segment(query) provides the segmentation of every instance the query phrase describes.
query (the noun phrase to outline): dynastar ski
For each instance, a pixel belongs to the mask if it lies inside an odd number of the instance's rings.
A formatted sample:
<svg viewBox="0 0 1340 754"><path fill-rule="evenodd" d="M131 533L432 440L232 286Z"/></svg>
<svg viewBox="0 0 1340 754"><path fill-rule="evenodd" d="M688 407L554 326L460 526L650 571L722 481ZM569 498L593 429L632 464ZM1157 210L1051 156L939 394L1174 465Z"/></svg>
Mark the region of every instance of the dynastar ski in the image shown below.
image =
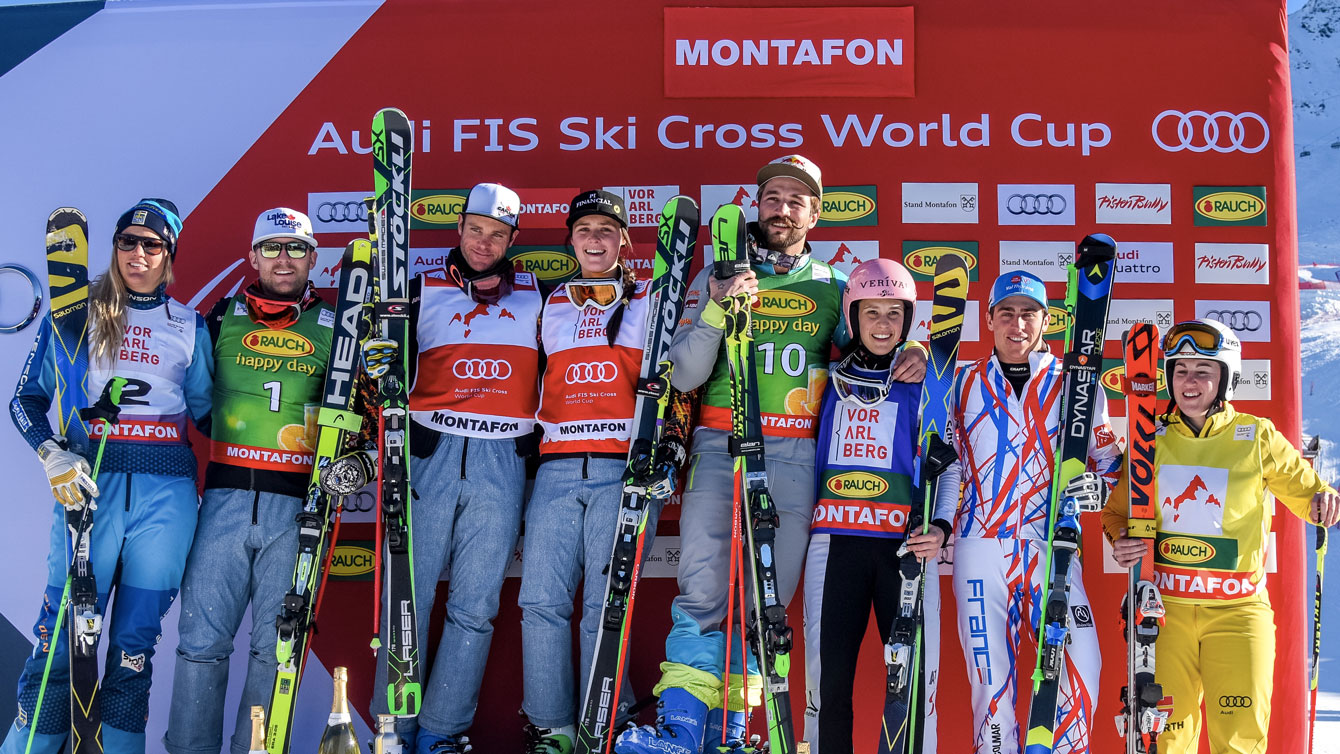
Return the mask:
<svg viewBox="0 0 1340 754"><path fill-rule="evenodd" d="M378 383L379 423L381 428L379 493L384 525L388 603L387 618L387 696L390 713L400 716L417 716L422 699L419 636L415 611L409 459L407 380L409 351L409 268L410 182L413 137L409 121L401 110L387 107L375 115L372 128L375 194L373 207L378 239L378 293L375 314L377 336L399 343L399 356Z"/></svg>
<svg viewBox="0 0 1340 754"><path fill-rule="evenodd" d="M353 411L359 367L359 320L372 283L371 248L366 238L349 242L342 259L330 355L318 418L319 430L314 463L303 505L298 515L298 550L292 586L276 619L278 665L269 709L266 748L270 754L287 754L295 699L312 632L317 589L324 552L330 545L332 501L322 490L319 482L321 471L343 452L348 437L359 432L363 419Z"/></svg>
<svg viewBox="0 0 1340 754"><path fill-rule="evenodd" d="M1079 544L1080 534L1078 501L1061 498L1061 492L1070 481L1085 471L1098 393L1104 336L1115 265L1116 246L1111 236L1093 233L1079 243L1076 260L1070 269L1066 305L1072 321L1065 340L1064 383L1059 412L1057 449L1050 498L1047 546L1043 572L1046 576L1041 595L1043 610L1038 630L1039 646L1026 740L1026 754L1042 754L1054 750L1057 723L1058 699L1069 629L1069 579L1071 563Z"/></svg>
<svg viewBox="0 0 1340 754"><path fill-rule="evenodd" d="M676 196L667 202L660 217L654 265L650 283L647 331L638 382L628 467L607 575L606 593L577 736L577 751L581 754L609 751L612 743L627 650L627 641L642 558L648 505L646 478L655 468L655 456L664 422L672 365L668 358L669 346L681 314L689 269L693 258L700 221L698 205L686 196Z"/></svg>
<svg viewBox="0 0 1340 754"><path fill-rule="evenodd" d="M914 466L913 489L921 492L923 504L910 510L905 537L928 531L940 473L958 458L947 437L950 396L966 305L969 278L965 259L949 252L939 257L935 270L929 344L929 362L919 402L920 420L918 463ZM900 551L900 602L885 649L887 672L886 694L879 748L880 754L904 754L921 751L924 734L919 696L922 686L924 563L904 547Z"/></svg>
<svg viewBox="0 0 1340 754"><path fill-rule="evenodd" d="M1157 532L1157 503L1155 467L1155 442L1157 405L1159 340L1157 328L1149 323L1136 323L1125 336L1123 385L1126 396L1128 437L1126 457L1130 497L1127 536L1144 542L1143 557L1129 571L1127 593L1121 606L1128 648L1127 683L1120 694L1123 708L1117 719L1119 734L1124 737L1126 754L1156 754L1158 737L1167 721L1168 711L1159 707L1164 700L1161 685L1155 682L1155 642L1164 619L1164 607L1154 579L1154 545Z"/></svg>
<svg viewBox="0 0 1340 754"><path fill-rule="evenodd" d="M87 448L89 432L79 413L88 407L88 231L86 218L81 211L69 207L56 209L48 218L46 235L53 363L56 381L54 401L57 411L57 428L73 448ZM41 713L47 679L66 608L71 613L68 627L70 684L69 689L71 747L73 752L101 752L100 711L96 698L99 676L97 644L101 631L101 615L97 613L97 592L89 557L89 543L94 523L95 501L89 500L81 510L66 510L66 526L70 533L69 572L48 651L48 658L30 730L29 747Z"/></svg>
<svg viewBox="0 0 1340 754"><path fill-rule="evenodd" d="M763 682L764 702L767 714L771 754L794 754L795 741L788 681L792 632L787 624L786 609L780 595L774 548L779 515L768 487L755 364L750 296L738 295L727 303L725 322L726 355L730 382L732 429L729 445L734 461L734 484L744 506L744 529L753 588L748 633ZM725 280L749 269L746 222L741 206L727 203L714 214L711 227L715 253L715 276Z"/></svg>

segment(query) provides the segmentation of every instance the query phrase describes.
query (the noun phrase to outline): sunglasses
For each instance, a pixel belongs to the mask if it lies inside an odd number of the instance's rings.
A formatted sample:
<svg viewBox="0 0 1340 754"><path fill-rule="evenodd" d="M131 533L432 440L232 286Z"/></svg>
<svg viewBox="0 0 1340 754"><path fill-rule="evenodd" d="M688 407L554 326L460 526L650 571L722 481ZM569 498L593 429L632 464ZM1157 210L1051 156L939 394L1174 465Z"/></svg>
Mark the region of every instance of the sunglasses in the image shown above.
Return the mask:
<svg viewBox="0 0 1340 754"><path fill-rule="evenodd" d="M149 238L128 234L115 234L114 239L115 248L123 252L133 252L137 246L142 246L145 254L151 256L155 256L162 253L167 244L163 239Z"/></svg>
<svg viewBox="0 0 1340 754"><path fill-rule="evenodd" d="M312 250L309 244L302 241L292 241L284 243L273 241L266 241L255 245L253 249L263 257L267 259L274 259L279 257L282 252L287 252L288 257L292 259L302 259Z"/></svg>

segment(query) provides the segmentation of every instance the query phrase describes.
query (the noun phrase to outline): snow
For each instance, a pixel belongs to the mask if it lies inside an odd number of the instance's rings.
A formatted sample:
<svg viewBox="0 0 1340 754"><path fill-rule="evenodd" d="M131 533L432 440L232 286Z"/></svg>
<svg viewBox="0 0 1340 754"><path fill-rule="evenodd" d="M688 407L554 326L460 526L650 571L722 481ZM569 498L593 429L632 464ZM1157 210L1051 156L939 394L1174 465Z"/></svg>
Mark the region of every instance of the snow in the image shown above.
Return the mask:
<svg viewBox="0 0 1340 754"><path fill-rule="evenodd" d="M1340 0L1312 0L1289 16L1299 225L1299 282L1340 280L1340 193L1336 191L1336 176L1340 170ZM1322 434L1322 453L1317 463L1323 476L1334 481L1340 473L1340 461L1336 444L1340 436L1330 418L1340 413L1340 289L1300 290L1303 427L1305 434ZM1332 576L1323 607L1322 654L1314 753L1340 754L1340 673L1334 673L1340 653L1340 600L1336 574L1340 574L1340 537L1334 537L1326 559ZM1310 621L1305 645L1311 646Z"/></svg>

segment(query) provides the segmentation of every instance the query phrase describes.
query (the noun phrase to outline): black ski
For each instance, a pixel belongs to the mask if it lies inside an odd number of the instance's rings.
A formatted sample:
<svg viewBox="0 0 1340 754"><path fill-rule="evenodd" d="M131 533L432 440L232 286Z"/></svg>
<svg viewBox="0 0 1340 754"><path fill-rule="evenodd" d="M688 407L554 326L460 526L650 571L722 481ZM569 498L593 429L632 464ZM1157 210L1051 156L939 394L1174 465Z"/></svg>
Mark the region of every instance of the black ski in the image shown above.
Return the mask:
<svg viewBox="0 0 1340 754"><path fill-rule="evenodd" d="M1074 478L1085 471L1096 403L1101 389L1098 379L1101 371L1103 343L1113 279L1116 251L1115 241L1104 233L1086 236L1078 245L1077 257L1069 272L1066 305L1072 320L1065 340L1064 383L1059 412L1058 441L1050 499L1048 538L1044 573L1049 575L1042 592L1043 611L1042 625L1038 627L1039 647L1026 741L1026 754L1050 754L1055 744L1059 691L1069 630L1069 576L1071 563L1080 542L1079 509L1073 501L1061 500L1061 490Z"/></svg>
<svg viewBox="0 0 1340 754"><path fill-rule="evenodd" d="M688 273L694 255L700 218L698 205L686 196L677 196L668 201L660 217L654 266L648 296L648 323L639 379L626 477L607 576L606 594L577 735L576 750L581 754L611 750L621 686L624 675L628 636L642 558L648 507L646 476L654 469L670 388L672 364L668 358L669 346L683 307Z"/></svg>

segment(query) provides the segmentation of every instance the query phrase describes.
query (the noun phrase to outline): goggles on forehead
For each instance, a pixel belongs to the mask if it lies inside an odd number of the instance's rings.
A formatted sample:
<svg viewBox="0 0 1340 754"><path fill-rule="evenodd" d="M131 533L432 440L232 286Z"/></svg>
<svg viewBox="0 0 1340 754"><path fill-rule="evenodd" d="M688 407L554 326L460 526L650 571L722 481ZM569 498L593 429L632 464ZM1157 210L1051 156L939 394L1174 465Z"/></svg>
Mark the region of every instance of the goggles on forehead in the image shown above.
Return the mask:
<svg viewBox="0 0 1340 754"><path fill-rule="evenodd" d="M1216 328L1197 322L1185 322L1173 326L1165 336L1163 346L1165 356L1181 355L1186 356L1184 348L1189 348L1196 353L1207 356L1218 356L1225 345L1223 333Z"/></svg>
<svg viewBox="0 0 1340 754"><path fill-rule="evenodd" d="M573 278L565 284L566 291L573 304L580 309L591 306L603 311L610 309L622 300L624 292L622 281L616 278L612 279L595 279Z"/></svg>

